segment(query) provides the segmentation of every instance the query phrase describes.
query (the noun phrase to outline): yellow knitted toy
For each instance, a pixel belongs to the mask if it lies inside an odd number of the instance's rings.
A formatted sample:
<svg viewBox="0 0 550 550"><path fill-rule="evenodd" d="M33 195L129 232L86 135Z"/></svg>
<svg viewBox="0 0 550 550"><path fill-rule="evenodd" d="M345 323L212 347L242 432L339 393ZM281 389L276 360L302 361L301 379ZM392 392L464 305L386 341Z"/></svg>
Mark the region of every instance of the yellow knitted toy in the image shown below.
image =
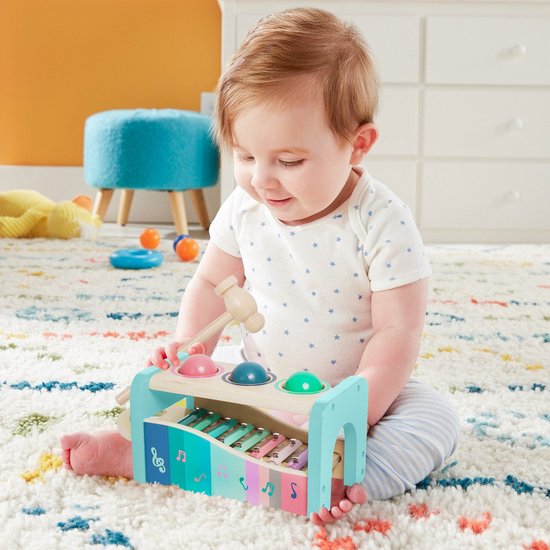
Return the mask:
<svg viewBox="0 0 550 550"><path fill-rule="evenodd" d="M35 237L68 239L81 236L82 227L98 228L101 223L98 217L91 214L91 198L84 196L79 196L71 201L64 201L56 203L37 192L32 190L15 190L0 193L0 238L26 238Z"/></svg>

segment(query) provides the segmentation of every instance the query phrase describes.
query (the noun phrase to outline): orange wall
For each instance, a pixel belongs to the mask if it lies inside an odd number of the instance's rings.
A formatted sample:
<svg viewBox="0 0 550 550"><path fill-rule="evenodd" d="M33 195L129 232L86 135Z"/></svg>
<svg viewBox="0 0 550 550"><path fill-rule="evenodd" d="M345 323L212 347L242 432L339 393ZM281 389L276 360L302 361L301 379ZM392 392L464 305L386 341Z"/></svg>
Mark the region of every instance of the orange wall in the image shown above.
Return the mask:
<svg viewBox="0 0 550 550"><path fill-rule="evenodd" d="M221 14L216 0L0 0L0 164L27 165L82 165L83 128L86 117L95 112L116 108L174 108L200 110L200 91L210 91L214 88L220 69Z"/></svg>

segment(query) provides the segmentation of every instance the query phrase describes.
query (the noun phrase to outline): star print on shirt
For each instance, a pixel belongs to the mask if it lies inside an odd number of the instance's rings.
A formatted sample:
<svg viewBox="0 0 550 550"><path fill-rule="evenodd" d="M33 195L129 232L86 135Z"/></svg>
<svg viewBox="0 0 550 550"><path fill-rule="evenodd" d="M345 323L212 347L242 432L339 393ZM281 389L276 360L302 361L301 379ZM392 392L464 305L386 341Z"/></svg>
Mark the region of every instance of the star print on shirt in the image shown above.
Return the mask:
<svg viewBox="0 0 550 550"><path fill-rule="evenodd" d="M258 350L264 361L271 362L274 368L284 374L306 365L314 372L330 373L327 378L339 377L361 353L370 337L371 323L370 313L371 291L392 288L409 280L412 272L426 277L426 260L422 261L422 243L415 233L415 223L411 215L383 184L364 182L351 201L327 217L322 224L307 224L294 229L269 216L238 189L232 202L214 226L213 241L236 256L240 253L246 266L246 274L262 313L272 312L266 334L262 331L242 337L248 356L255 358ZM248 208L238 208L245 203ZM332 300L336 306L327 305Z"/></svg>

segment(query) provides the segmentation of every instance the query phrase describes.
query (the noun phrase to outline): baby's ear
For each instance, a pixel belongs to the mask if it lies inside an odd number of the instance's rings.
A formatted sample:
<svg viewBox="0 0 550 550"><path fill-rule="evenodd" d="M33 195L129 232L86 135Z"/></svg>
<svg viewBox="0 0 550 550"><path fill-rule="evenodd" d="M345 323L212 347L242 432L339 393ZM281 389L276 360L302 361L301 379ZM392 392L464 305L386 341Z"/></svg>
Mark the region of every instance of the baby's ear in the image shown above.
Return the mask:
<svg viewBox="0 0 550 550"><path fill-rule="evenodd" d="M365 155L367 154L375 143L378 137L378 131L376 127L373 123L366 123L361 125L356 130L352 142L353 149L350 161L350 164L355 165L360 163Z"/></svg>

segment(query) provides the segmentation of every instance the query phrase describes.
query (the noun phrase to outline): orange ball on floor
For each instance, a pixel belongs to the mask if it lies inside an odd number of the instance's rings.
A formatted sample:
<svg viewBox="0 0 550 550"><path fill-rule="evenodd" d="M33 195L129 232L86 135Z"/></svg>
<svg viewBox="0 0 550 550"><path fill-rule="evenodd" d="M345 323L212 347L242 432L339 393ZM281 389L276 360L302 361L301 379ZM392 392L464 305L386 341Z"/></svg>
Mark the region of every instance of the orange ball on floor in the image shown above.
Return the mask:
<svg viewBox="0 0 550 550"><path fill-rule="evenodd" d="M199 252L199 247L197 243L194 239L188 237L184 237L177 243L176 248L176 252L179 257L184 261L191 261L195 259Z"/></svg>
<svg viewBox="0 0 550 550"><path fill-rule="evenodd" d="M140 242L143 248L150 249L155 249L159 245L161 237L157 230L152 228L147 228L141 233L140 238Z"/></svg>

